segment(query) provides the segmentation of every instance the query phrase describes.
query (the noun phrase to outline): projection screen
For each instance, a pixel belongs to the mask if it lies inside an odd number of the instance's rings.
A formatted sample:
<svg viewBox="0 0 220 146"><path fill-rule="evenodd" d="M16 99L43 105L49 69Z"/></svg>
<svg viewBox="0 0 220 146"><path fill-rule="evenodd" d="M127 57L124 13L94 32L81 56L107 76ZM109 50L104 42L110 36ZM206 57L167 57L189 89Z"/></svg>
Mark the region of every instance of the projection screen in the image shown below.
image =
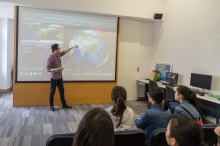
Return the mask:
<svg viewBox="0 0 220 146"><path fill-rule="evenodd" d="M62 51L67 49L74 45L78 45L78 48L70 51L61 58L63 70L62 73L64 81L116 81L116 69L117 59L116 61L117 43L118 18L114 17L67 12L23 7L18 7L17 26L17 43L16 78L16 82L42 82L50 80L50 73L47 72L46 67L48 57L52 54L51 45L54 44L58 44Z"/></svg>

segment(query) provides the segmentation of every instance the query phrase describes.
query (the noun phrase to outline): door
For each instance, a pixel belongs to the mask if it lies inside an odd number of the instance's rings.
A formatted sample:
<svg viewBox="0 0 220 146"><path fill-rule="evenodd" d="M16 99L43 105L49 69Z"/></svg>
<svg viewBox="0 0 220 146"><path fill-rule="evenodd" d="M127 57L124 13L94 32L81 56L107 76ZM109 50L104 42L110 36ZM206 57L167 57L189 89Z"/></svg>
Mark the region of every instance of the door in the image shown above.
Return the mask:
<svg viewBox="0 0 220 146"><path fill-rule="evenodd" d="M121 86L125 87L127 91L127 99L130 100L136 100L137 98L138 87L137 86L137 81L139 77L138 70L140 58L140 50L141 30L141 22L139 21L132 20L120 19L119 28L119 37L118 66L118 85Z"/></svg>

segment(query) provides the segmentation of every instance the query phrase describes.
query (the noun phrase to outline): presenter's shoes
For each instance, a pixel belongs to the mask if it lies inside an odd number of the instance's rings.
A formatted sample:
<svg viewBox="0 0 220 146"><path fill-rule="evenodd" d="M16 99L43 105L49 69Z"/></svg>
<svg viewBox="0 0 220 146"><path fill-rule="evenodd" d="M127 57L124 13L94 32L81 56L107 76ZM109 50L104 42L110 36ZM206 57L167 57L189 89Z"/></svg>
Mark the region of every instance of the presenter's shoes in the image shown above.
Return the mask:
<svg viewBox="0 0 220 146"><path fill-rule="evenodd" d="M56 111L55 110L54 106L50 106L50 110L52 111Z"/></svg>
<svg viewBox="0 0 220 146"><path fill-rule="evenodd" d="M61 108L72 108L72 107L66 104L61 106L63 107Z"/></svg>

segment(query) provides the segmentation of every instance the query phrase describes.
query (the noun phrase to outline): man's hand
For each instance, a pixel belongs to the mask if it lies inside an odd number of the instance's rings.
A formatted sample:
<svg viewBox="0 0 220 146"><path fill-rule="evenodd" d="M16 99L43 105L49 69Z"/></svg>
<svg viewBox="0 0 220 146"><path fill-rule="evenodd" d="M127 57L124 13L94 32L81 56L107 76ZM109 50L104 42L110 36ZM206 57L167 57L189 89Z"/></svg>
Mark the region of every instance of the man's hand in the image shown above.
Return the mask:
<svg viewBox="0 0 220 146"><path fill-rule="evenodd" d="M75 45L71 47L71 49L75 49L78 48L78 45Z"/></svg>
<svg viewBox="0 0 220 146"><path fill-rule="evenodd" d="M66 50L63 51L66 53L70 51L70 50L78 48L78 45L75 45Z"/></svg>
<svg viewBox="0 0 220 146"><path fill-rule="evenodd" d="M62 67L58 67L58 70L62 71L64 68Z"/></svg>

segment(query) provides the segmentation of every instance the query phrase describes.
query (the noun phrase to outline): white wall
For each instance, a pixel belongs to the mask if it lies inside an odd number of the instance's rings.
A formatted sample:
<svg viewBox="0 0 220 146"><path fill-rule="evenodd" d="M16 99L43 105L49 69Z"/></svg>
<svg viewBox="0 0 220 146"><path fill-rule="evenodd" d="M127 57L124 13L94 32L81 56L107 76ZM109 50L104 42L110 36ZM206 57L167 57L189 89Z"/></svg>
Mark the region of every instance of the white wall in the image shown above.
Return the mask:
<svg viewBox="0 0 220 146"><path fill-rule="evenodd" d="M13 58L13 39L14 41L13 34L13 20L9 20L5 18L1 18L3 19L0 19L0 46L0 82L0 89L9 89L11 86L12 85L11 80L11 74Z"/></svg>
<svg viewBox="0 0 220 146"><path fill-rule="evenodd" d="M118 64L119 68L118 69L118 85L124 86L126 89L128 93L128 100L136 100L139 95L140 97L144 96L144 86L139 86L139 90L141 87L143 91L138 92L137 80L140 78L146 78L150 72L149 66L150 66L151 55L150 55L153 49L153 39L154 23L148 22L143 22L130 20L126 20L122 19L120 25L119 57ZM137 70L138 66L139 68L139 73ZM142 95L138 94L142 93Z"/></svg>
<svg viewBox="0 0 220 146"><path fill-rule="evenodd" d="M151 70L150 65L151 67L152 54L154 50L153 45L154 26L154 23L146 22L142 22L141 31L140 49L139 66L139 75L138 79L144 79L149 78L152 68ZM145 87L143 83L141 86L139 82L138 84L138 96L136 97L145 97L144 93L145 89Z"/></svg>
<svg viewBox="0 0 220 146"><path fill-rule="evenodd" d="M137 1L131 0L62 0L64 1L58 0L7 0L0 0L2 1L15 3L19 5L34 6L44 8L42 7L57 9L68 10L86 12L90 12L103 14L107 14L123 16L128 16L144 18L153 18L154 13L161 13L163 12L164 0L135 0Z"/></svg>
<svg viewBox="0 0 220 146"><path fill-rule="evenodd" d="M139 66L140 70L139 71L139 79L142 79L149 78L152 69L150 68L152 57L153 52L154 50L153 45L154 27L154 23L148 22L142 22L141 31L140 49Z"/></svg>
<svg viewBox="0 0 220 146"><path fill-rule="evenodd" d="M8 77L6 78L8 78L7 83L7 88L12 86L12 79L11 72L13 68L13 64L14 48L14 21L9 19L8 18L7 31L8 32L7 39L7 58L8 56L7 61L7 73Z"/></svg>
<svg viewBox="0 0 220 146"><path fill-rule="evenodd" d="M6 89L7 79L7 19L3 18L5 19L0 19L0 46L1 44L0 51L0 81L1 79L0 85L0 89Z"/></svg>
<svg viewBox="0 0 220 146"><path fill-rule="evenodd" d="M165 2L164 19L163 23L155 23L154 32L154 45L155 49L153 54L150 54L153 56L151 62L151 68L155 68L154 67L155 62L167 62L173 64L173 72L176 72L180 74L178 84L183 84L189 86L190 82L190 73L198 73L212 75L213 77L212 88L212 92L220 94L220 66L219 68L220 58L219 56L220 52L220 7L220 0L193 0L195 1L189 0L180 1L174 0L166 0Z"/></svg>

